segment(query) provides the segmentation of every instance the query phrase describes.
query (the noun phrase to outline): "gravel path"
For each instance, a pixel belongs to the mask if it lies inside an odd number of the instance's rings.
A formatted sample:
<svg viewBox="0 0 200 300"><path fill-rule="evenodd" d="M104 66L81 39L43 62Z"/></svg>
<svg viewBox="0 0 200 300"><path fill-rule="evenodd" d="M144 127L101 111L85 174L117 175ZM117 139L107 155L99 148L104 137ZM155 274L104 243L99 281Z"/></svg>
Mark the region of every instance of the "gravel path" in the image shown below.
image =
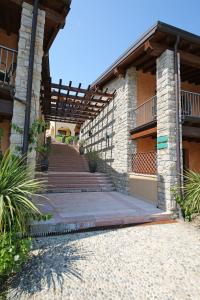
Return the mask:
<svg viewBox="0 0 200 300"><path fill-rule="evenodd" d="M144 299L175 300L200 299L200 232L191 226L178 223L161 225L132 227L117 230L93 232L37 239L37 244L30 261L20 276L14 280L12 290L9 294L8 299L50 300L90 300L103 299L107 300L128 299Z"/></svg>

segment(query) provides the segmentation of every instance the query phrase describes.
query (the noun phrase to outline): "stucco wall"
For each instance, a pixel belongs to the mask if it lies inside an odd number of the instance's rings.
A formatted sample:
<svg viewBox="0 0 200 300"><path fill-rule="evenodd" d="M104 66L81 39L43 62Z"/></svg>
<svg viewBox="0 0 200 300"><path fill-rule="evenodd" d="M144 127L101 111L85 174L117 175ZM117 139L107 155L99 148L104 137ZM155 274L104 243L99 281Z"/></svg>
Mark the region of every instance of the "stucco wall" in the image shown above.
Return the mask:
<svg viewBox="0 0 200 300"><path fill-rule="evenodd" d="M139 139L136 141L137 145L137 151L138 153L147 152L151 152L156 151L156 140L150 137L146 137L148 138L143 138Z"/></svg>
<svg viewBox="0 0 200 300"><path fill-rule="evenodd" d="M7 35L5 31L1 29L0 30L0 44L4 46L5 47L17 50L18 44L18 36L16 34L12 34L12 33L9 35Z"/></svg>
<svg viewBox="0 0 200 300"><path fill-rule="evenodd" d="M183 141L183 149L184 149L188 150L189 158L189 169L195 171L200 172L200 145L199 143Z"/></svg>
<svg viewBox="0 0 200 300"><path fill-rule="evenodd" d="M128 192L128 172L131 166L131 155L135 150L134 144L130 139L129 131L134 127L134 117L133 112L136 106L136 100L137 86L136 88L137 77L135 68L130 68L126 73L125 78L117 78L109 83L105 88L108 88L110 92L116 90L116 98L92 121L88 121L83 124L82 128L81 138L86 140L87 144L86 148L89 149L91 148L97 150L101 158L98 168L102 172L107 172L111 177L118 191L124 192ZM93 132L90 138L89 136L89 131ZM106 133L110 137L106 139Z"/></svg>
<svg viewBox="0 0 200 300"><path fill-rule="evenodd" d="M4 119L1 123L0 121L0 128L4 129L3 130L3 137L1 141L1 147L4 154L6 150L9 146L10 140L9 142L10 132L10 124L11 124L10 120L8 120Z"/></svg>
<svg viewBox="0 0 200 300"><path fill-rule="evenodd" d="M144 73L141 71L137 71L137 79L138 77L137 84L137 106L138 106L143 103L156 94L156 76L149 73Z"/></svg>
<svg viewBox="0 0 200 300"><path fill-rule="evenodd" d="M145 201L152 202L156 205L157 203L157 176L141 175L130 174L129 177L129 193L131 196L138 197L145 200Z"/></svg>
<svg viewBox="0 0 200 300"><path fill-rule="evenodd" d="M200 85L196 85L191 83L186 82L182 82L181 85L181 89L184 90L193 92L200 93Z"/></svg>

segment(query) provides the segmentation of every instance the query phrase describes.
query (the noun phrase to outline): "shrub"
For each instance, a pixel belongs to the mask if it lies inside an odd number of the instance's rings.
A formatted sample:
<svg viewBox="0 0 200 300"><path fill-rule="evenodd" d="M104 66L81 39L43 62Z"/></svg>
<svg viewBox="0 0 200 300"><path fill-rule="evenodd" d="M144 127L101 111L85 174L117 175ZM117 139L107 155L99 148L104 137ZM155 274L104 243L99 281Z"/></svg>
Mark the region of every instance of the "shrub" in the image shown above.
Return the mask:
<svg viewBox="0 0 200 300"><path fill-rule="evenodd" d="M191 221L193 216L197 214L200 214L200 173L195 172L191 171L187 171L184 175L184 186L182 190L182 196L178 193L177 189L174 189L175 197L177 203L179 204L182 211L183 217L188 220Z"/></svg>
<svg viewBox="0 0 200 300"><path fill-rule="evenodd" d="M56 141L58 142L62 142L62 140L63 136L59 135L56 136Z"/></svg>
<svg viewBox="0 0 200 300"><path fill-rule="evenodd" d="M24 239L19 238L19 236L15 233L5 233L0 236L0 274L1 278L6 278L7 276L19 271L22 264L27 260L29 251L30 251L31 245L31 240L30 238Z"/></svg>
<svg viewBox="0 0 200 300"><path fill-rule="evenodd" d="M72 136L69 136L65 138L65 143L68 144L72 143L74 139Z"/></svg>

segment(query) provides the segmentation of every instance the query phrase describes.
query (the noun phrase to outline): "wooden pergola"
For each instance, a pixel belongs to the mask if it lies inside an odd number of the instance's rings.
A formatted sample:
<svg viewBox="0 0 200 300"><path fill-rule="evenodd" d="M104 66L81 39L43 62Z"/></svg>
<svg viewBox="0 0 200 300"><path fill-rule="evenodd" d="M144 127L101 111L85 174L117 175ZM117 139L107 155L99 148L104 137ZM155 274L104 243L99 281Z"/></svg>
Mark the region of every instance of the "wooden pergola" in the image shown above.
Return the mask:
<svg viewBox="0 0 200 300"><path fill-rule="evenodd" d="M81 83L76 87L72 86L72 81L70 81L68 85L63 85L60 78L59 84L53 83L52 84L51 80L43 82L41 93L41 101L42 111L46 121L52 121L65 122L69 123L82 124L87 120L91 120L95 118L109 103L115 96L115 92L109 92L107 88L105 91L99 90L98 86L91 86L89 85L87 89L81 88Z"/></svg>

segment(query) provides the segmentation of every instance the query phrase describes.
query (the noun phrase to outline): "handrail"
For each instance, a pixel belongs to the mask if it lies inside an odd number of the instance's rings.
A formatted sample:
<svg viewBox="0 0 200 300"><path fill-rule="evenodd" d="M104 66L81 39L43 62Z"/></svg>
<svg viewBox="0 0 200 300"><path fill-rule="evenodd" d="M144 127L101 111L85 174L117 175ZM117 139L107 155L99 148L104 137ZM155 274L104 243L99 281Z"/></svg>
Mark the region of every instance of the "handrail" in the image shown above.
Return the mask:
<svg viewBox="0 0 200 300"><path fill-rule="evenodd" d="M14 84L14 78L16 69L17 55L17 50L13 49L0 45L0 82L3 82L3 84L12 85Z"/></svg>
<svg viewBox="0 0 200 300"><path fill-rule="evenodd" d="M156 105L157 100L157 96L155 95L140 105L134 110L136 118L136 126L140 126L151 122L155 120L156 120L157 114L157 103Z"/></svg>
<svg viewBox="0 0 200 300"><path fill-rule="evenodd" d="M183 118L186 117L200 117L200 93L197 93L189 91L181 90L181 113Z"/></svg>
<svg viewBox="0 0 200 300"><path fill-rule="evenodd" d="M17 53L18 51L14 49L6 47L0 44L0 48L2 48L6 50L11 51Z"/></svg>

